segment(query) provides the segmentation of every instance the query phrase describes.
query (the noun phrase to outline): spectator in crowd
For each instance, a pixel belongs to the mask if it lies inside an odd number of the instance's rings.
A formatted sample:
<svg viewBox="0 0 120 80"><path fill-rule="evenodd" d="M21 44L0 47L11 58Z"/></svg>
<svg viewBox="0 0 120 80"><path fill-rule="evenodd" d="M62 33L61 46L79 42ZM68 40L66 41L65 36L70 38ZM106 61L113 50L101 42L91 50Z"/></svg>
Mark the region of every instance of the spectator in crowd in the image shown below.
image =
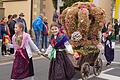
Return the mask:
<svg viewBox="0 0 120 80"><path fill-rule="evenodd" d="M2 44L1 51L3 56L7 55L7 50L9 49L6 49L6 46L9 40L5 38L8 38L9 38L10 34L9 28L7 24L7 18L5 17L3 17L0 23L1 30L2 40ZM8 37L6 37L6 36L7 36Z"/></svg>
<svg viewBox="0 0 120 80"><path fill-rule="evenodd" d="M59 14L59 13L56 9L53 15L53 22L58 22Z"/></svg>
<svg viewBox="0 0 120 80"><path fill-rule="evenodd" d="M107 25L106 27L105 22L103 22L105 23L101 22L100 21L99 26L103 27L102 28L101 32L99 32L100 41L103 43L104 43L102 39L103 39L103 35L102 34L108 30Z"/></svg>
<svg viewBox="0 0 120 80"><path fill-rule="evenodd" d="M17 14L13 14L12 19L9 23L8 26L10 30L10 35L11 33L10 38L12 41L12 38L15 33L14 29L15 27L15 25L17 21L16 22L17 18ZM10 53L13 54L14 52L14 48L10 48ZM12 42L11 41L11 43L12 43Z"/></svg>
<svg viewBox="0 0 120 80"><path fill-rule="evenodd" d="M48 28L49 30L48 25L47 18L45 16L43 19L43 28L41 33L43 34L41 34L42 38L42 42L41 45L42 43L41 47L41 51L43 51L43 52L47 49L48 45ZM44 48L45 46L45 50Z"/></svg>
<svg viewBox="0 0 120 80"><path fill-rule="evenodd" d="M16 21L17 23L16 18L17 20L17 15L15 14L13 14L12 19L9 23L8 26L9 27L11 36L10 37L12 41L12 37L15 33L14 29L15 25Z"/></svg>
<svg viewBox="0 0 120 80"><path fill-rule="evenodd" d="M24 18L25 15L22 13L20 13L19 15L19 19L18 17L17 22L19 22L23 23L25 28L24 29L25 32L27 32L27 26L26 22Z"/></svg>
<svg viewBox="0 0 120 80"><path fill-rule="evenodd" d="M103 39L105 47L105 51L104 55L105 53L105 57L107 61L106 67L107 66L111 64L111 63L114 59L114 52L115 44L115 40L114 27L113 29L112 24L109 24L108 26L108 30L107 31L103 33L104 38Z"/></svg>
<svg viewBox="0 0 120 80"><path fill-rule="evenodd" d="M119 43L120 41L120 19L119 22L119 34L118 32L119 36Z"/></svg>
<svg viewBox="0 0 120 80"><path fill-rule="evenodd" d="M2 25L0 20L0 41L2 38Z"/></svg>
<svg viewBox="0 0 120 80"><path fill-rule="evenodd" d="M35 42L37 47L39 48L40 44L40 40L41 34L40 36L41 32L42 30L43 32L42 28L43 30L43 19L44 15L43 14L39 14L41 15L39 16L34 20L32 25L35 33L36 41L37 42Z"/></svg>
<svg viewBox="0 0 120 80"><path fill-rule="evenodd" d="M119 32L119 27L117 18L116 20L115 18L114 23L115 35L115 40Z"/></svg>
<svg viewBox="0 0 120 80"><path fill-rule="evenodd" d="M107 23L102 24L104 23L101 23L101 26L103 26L102 31L102 33L106 32L108 30L108 26L107 28L108 24L110 24L110 23L109 21L107 25L104 25Z"/></svg>
<svg viewBox="0 0 120 80"><path fill-rule="evenodd" d="M12 15L8 15L8 22L7 20L8 27L12 19Z"/></svg>

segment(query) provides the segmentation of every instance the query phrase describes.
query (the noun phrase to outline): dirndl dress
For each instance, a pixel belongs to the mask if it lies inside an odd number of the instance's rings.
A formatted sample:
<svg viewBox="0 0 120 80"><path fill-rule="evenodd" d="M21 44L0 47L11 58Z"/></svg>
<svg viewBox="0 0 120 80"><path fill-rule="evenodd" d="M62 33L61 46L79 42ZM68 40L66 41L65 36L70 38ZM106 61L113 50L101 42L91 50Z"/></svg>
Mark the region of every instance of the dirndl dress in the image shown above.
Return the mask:
<svg viewBox="0 0 120 80"><path fill-rule="evenodd" d="M34 72L32 58L29 58L27 53L26 49L20 48L19 50L18 48L15 54L15 58L13 64L11 76L11 79L24 79L28 77L34 76Z"/></svg>
<svg viewBox="0 0 120 80"><path fill-rule="evenodd" d="M57 51L56 59L51 60L50 64L49 73L49 80L71 80L75 73L75 71L74 67L72 63L65 52L66 51L62 52L64 51Z"/></svg>

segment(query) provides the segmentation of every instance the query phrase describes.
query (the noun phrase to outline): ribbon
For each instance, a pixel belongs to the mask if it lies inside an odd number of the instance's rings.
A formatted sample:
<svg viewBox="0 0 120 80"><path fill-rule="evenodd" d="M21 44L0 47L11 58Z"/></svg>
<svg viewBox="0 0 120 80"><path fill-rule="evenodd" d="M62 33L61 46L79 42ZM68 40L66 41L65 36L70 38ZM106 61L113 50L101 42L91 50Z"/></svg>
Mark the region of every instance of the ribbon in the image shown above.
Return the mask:
<svg viewBox="0 0 120 80"><path fill-rule="evenodd" d="M29 63L29 62L25 56L24 55L21 49L19 49L17 50L24 59Z"/></svg>
<svg viewBox="0 0 120 80"><path fill-rule="evenodd" d="M50 54L50 60L57 58L56 57L56 50L57 49L53 48Z"/></svg>

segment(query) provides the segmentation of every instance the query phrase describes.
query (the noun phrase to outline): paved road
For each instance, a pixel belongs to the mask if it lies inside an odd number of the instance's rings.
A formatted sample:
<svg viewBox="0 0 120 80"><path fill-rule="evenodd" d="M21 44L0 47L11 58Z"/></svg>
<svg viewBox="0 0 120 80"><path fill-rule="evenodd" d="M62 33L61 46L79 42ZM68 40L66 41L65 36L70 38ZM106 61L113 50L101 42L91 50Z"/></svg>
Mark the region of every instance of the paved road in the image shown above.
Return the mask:
<svg viewBox="0 0 120 80"><path fill-rule="evenodd" d="M48 72L49 61L46 59L42 58L38 58L37 60L37 57L35 61L34 59L34 63L35 75L35 80L47 80ZM8 63L4 63L0 64L0 80L10 80L10 76L12 67L12 62L6 62Z"/></svg>
<svg viewBox="0 0 120 80"><path fill-rule="evenodd" d="M117 45L115 49L115 60L112 64L111 66L107 67L105 65L106 61L105 63L104 55L101 55L101 59L102 58L104 63L103 67L103 71L102 72L99 76L95 77L92 73L92 69L91 71L91 75L89 79L87 80L120 80L120 45ZM35 80L47 80L48 72L49 64L49 60L45 59L46 58L36 57L34 61L35 75ZM12 62L8 62L6 63L0 63L0 80L10 80L10 75L12 66ZM81 80L80 77L80 72L78 71L76 71L76 74L72 80Z"/></svg>
<svg viewBox="0 0 120 80"><path fill-rule="evenodd" d="M103 66L103 70L101 74L100 75L96 77L92 74L91 74L90 78L87 80L120 80L120 64L118 63L113 63L111 66L107 67ZM34 61L35 76L35 80L47 80L48 72L49 64L49 60L48 60L44 58L36 58ZM0 64L0 80L10 80L10 75L12 66L12 62L7 63L9 62ZM81 80L80 77L80 72L78 71L76 71L76 74L72 80ZM92 69L91 72L92 73Z"/></svg>

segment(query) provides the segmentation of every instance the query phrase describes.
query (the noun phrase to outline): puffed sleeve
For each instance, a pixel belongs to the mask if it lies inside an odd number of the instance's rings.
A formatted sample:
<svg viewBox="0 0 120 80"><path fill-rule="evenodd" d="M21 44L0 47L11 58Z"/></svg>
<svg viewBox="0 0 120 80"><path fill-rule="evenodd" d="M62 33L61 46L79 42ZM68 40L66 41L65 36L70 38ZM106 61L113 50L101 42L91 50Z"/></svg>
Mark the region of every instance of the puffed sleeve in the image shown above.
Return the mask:
<svg viewBox="0 0 120 80"><path fill-rule="evenodd" d="M52 50L53 49L51 45L49 43L49 45L45 53L45 54L49 54Z"/></svg>
<svg viewBox="0 0 120 80"><path fill-rule="evenodd" d="M14 45L10 43L8 43L8 47L10 48L14 48Z"/></svg>
<svg viewBox="0 0 120 80"><path fill-rule="evenodd" d="M115 42L112 42L112 49L116 48L115 47Z"/></svg>
<svg viewBox="0 0 120 80"><path fill-rule="evenodd" d="M67 40L64 44L66 48L66 51L71 54L74 54L73 49L69 42Z"/></svg>

